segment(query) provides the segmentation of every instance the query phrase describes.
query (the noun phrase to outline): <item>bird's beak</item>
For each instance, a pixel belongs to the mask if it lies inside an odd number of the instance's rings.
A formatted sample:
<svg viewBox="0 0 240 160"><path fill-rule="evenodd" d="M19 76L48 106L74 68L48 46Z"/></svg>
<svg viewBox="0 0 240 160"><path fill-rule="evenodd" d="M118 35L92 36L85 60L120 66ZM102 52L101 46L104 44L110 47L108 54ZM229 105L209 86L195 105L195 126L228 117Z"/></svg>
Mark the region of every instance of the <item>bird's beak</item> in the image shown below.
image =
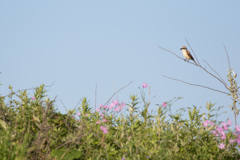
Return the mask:
<svg viewBox="0 0 240 160"><path fill-rule="evenodd" d="M179 49L182 50L182 48Z"/></svg>

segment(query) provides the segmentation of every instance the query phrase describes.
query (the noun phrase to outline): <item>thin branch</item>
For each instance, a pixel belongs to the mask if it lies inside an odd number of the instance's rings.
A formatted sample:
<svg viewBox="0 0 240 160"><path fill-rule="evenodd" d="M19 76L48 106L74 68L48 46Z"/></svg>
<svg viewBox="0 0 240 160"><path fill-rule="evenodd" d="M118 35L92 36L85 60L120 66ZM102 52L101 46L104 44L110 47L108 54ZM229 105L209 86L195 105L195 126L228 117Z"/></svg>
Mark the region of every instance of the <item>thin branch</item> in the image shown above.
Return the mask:
<svg viewBox="0 0 240 160"><path fill-rule="evenodd" d="M198 65L194 63L188 62L187 60L187 62L199 67L206 71L206 72L218 80L222 83L223 83L223 84L226 88L228 91L228 87L224 84L225 83L221 81L223 80L221 80L217 77L208 71L207 72L206 68L204 68L200 65ZM173 54L179 58L184 60L184 59L178 56L174 53L173 52L163 48L159 46L158 47Z"/></svg>
<svg viewBox="0 0 240 160"><path fill-rule="evenodd" d="M76 105L75 108L79 105L77 104L80 104L81 100L81 98Z"/></svg>
<svg viewBox="0 0 240 160"><path fill-rule="evenodd" d="M229 56L226 48L224 44L223 45L227 55L228 62L229 66L229 71L231 69L230 65Z"/></svg>
<svg viewBox="0 0 240 160"><path fill-rule="evenodd" d="M162 48L160 49L164 50L173 54L179 58L185 61L186 62L187 62L196 66L199 66L195 63L193 63L189 61L187 61L183 58L180 57L176 54L171 51L168 50L159 46L157 47Z"/></svg>
<svg viewBox="0 0 240 160"><path fill-rule="evenodd" d="M123 87L113 94L110 98L104 105L104 106L109 103L109 102L115 94L119 92L120 91L125 88L133 82L132 80L130 83Z"/></svg>
<svg viewBox="0 0 240 160"><path fill-rule="evenodd" d="M116 93L116 88L115 85L114 81L113 80L113 85L115 93ZM118 101L118 95L116 94L116 97Z"/></svg>
<svg viewBox="0 0 240 160"><path fill-rule="evenodd" d="M213 69L204 59L203 61L216 73L221 79L223 84L224 83L226 87L227 85L227 84L218 73L214 70Z"/></svg>
<svg viewBox="0 0 240 160"><path fill-rule="evenodd" d="M14 94L27 90L35 90L37 88L31 88L27 89L23 89L15 92L13 92L7 95L1 97L6 97L11 95L13 93ZM52 85L56 82L54 81L50 86L46 86L44 87L49 87L54 86Z"/></svg>
<svg viewBox="0 0 240 160"><path fill-rule="evenodd" d="M97 84L96 82L95 93L95 109L96 111L97 98Z"/></svg>
<svg viewBox="0 0 240 160"><path fill-rule="evenodd" d="M185 39L193 53L197 61L199 66L201 66L197 58L197 57L194 52L186 38L185 36Z"/></svg>
<svg viewBox="0 0 240 160"><path fill-rule="evenodd" d="M67 144L75 141L82 138L82 137L86 136L90 134L91 130L90 129L89 133L83 135L74 139L64 143L54 149L56 150Z"/></svg>
<svg viewBox="0 0 240 160"><path fill-rule="evenodd" d="M190 85L197 86L209 89L215 91L225 94L229 95L228 94L228 93L221 91L208 87L200 85L194 84L189 83L181 80L168 77L164 75L161 76L163 76L170 79L182 82Z"/></svg>
<svg viewBox="0 0 240 160"><path fill-rule="evenodd" d="M226 88L228 91L228 87L217 77L208 71L207 72L206 68L203 68L202 66L198 66L201 68L206 71L206 72L214 77L222 83L223 83L223 84Z"/></svg>
<svg viewBox="0 0 240 160"><path fill-rule="evenodd" d="M229 57L227 50L224 44L223 45L226 52L227 57L229 66L229 70L231 70L230 64ZM240 101L239 97L237 96L239 101ZM240 95L239 91L238 92Z"/></svg>
<svg viewBox="0 0 240 160"><path fill-rule="evenodd" d="M60 100L60 101L64 107L67 112L68 112L68 111L63 102Z"/></svg>

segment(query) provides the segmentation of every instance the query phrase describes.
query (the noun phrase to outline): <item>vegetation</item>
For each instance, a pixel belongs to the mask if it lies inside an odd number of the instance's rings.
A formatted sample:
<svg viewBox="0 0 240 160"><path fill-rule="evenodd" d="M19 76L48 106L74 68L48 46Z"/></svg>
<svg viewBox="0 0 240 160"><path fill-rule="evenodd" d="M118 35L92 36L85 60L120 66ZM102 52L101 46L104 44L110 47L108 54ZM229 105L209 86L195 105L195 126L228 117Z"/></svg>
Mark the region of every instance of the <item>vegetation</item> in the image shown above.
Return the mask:
<svg viewBox="0 0 240 160"><path fill-rule="evenodd" d="M205 107L209 110L207 114L199 112L201 108L194 107L192 108L182 108L173 114L171 109L173 105L180 97L167 102L163 102L162 105L158 105L156 111L151 113L147 110L152 102L145 100L145 90L148 84L144 84L139 95L130 95L130 102L126 105L114 99L110 104L101 105L93 111L87 98L82 98L79 109L68 110L66 115L58 112L55 106L55 99L51 100L47 97L44 85L35 88L34 97L29 97L26 90L21 92L13 92L10 85L11 95L0 97L0 159L5 160L40 159L87 160L101 159L110 160L114 159L125 160L140 160L149 159L154 160L177 159L211 159L215 160L224 159L240 159L239 147L240 145L240 126L231 127L232 123L230 120L223 122L216 121L219 111L222 107L215 109L213 108L215 104L207 103ZM182 119L184 111L188 112L189 119ZM123 115L122 110L127 106L127 113Z"/></svg>

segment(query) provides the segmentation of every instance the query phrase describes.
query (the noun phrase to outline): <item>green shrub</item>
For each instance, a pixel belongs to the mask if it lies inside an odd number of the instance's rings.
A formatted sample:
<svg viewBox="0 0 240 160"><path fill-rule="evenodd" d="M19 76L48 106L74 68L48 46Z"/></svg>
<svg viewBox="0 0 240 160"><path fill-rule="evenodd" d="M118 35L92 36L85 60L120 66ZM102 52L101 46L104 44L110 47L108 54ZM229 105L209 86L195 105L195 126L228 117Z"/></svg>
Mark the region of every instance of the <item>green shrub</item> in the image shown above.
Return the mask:
<svg viewBox="0 0 240 160"><path fill-rule="evenodd" d="M10 100L8 104L5 103L7 97L0 97L0 159L6 160L17 159L73 159L77 160L92 159L120 159L130 160L139 159L203 159L240 159L239 146L235 140L240 137L240 128L235 127L235 131L228 128L231 124L221 123L216 120L218 114L213 114L214 110L219 111L222 107L213 110L215 104L207 103L208 114L200 113L200 108L195 107L191 108L187 108L189 119L182 119L183 113L186 109L182 108L173 114L171 108L173 107L173 103L182 98L175 98L158 106L156 112L149 112L150 101L145 100L144 90L141 90L142 103L137 95L130 95L130 101L128 104L127 114L123 115L122 110L126 105L115 100L111 103L107 105L100 105L94 113L87 98L83 98L77 112L76 109L67 111L67 114L62 114L55 109L55 100L50 100L47 96L43 85L35 89L33 97L29 97L26 91L14 93L11 88L11 93L8 97ZM143 104L143 109L140 111L140 104ZM79 119L75 119L76 112ZM13 98L16 95L18 100Z"/></svg>

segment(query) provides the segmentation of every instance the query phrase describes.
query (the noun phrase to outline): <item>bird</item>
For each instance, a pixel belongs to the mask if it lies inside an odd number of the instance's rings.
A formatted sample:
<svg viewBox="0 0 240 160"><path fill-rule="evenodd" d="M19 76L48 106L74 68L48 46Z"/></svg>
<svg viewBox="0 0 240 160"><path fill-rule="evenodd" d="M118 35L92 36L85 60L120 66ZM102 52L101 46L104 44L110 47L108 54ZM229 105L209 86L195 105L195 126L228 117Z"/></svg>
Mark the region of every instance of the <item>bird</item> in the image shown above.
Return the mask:
<svg viewBox="0 0 240 160"><path fill-rule="evenodd" d="M188 47L182 46L183 47L179 49L183 51L182 52L185 59L186 57L185 61L188 60L186 61L192 60L197 64L194 59L193 57L187 48Z"/></svg>

